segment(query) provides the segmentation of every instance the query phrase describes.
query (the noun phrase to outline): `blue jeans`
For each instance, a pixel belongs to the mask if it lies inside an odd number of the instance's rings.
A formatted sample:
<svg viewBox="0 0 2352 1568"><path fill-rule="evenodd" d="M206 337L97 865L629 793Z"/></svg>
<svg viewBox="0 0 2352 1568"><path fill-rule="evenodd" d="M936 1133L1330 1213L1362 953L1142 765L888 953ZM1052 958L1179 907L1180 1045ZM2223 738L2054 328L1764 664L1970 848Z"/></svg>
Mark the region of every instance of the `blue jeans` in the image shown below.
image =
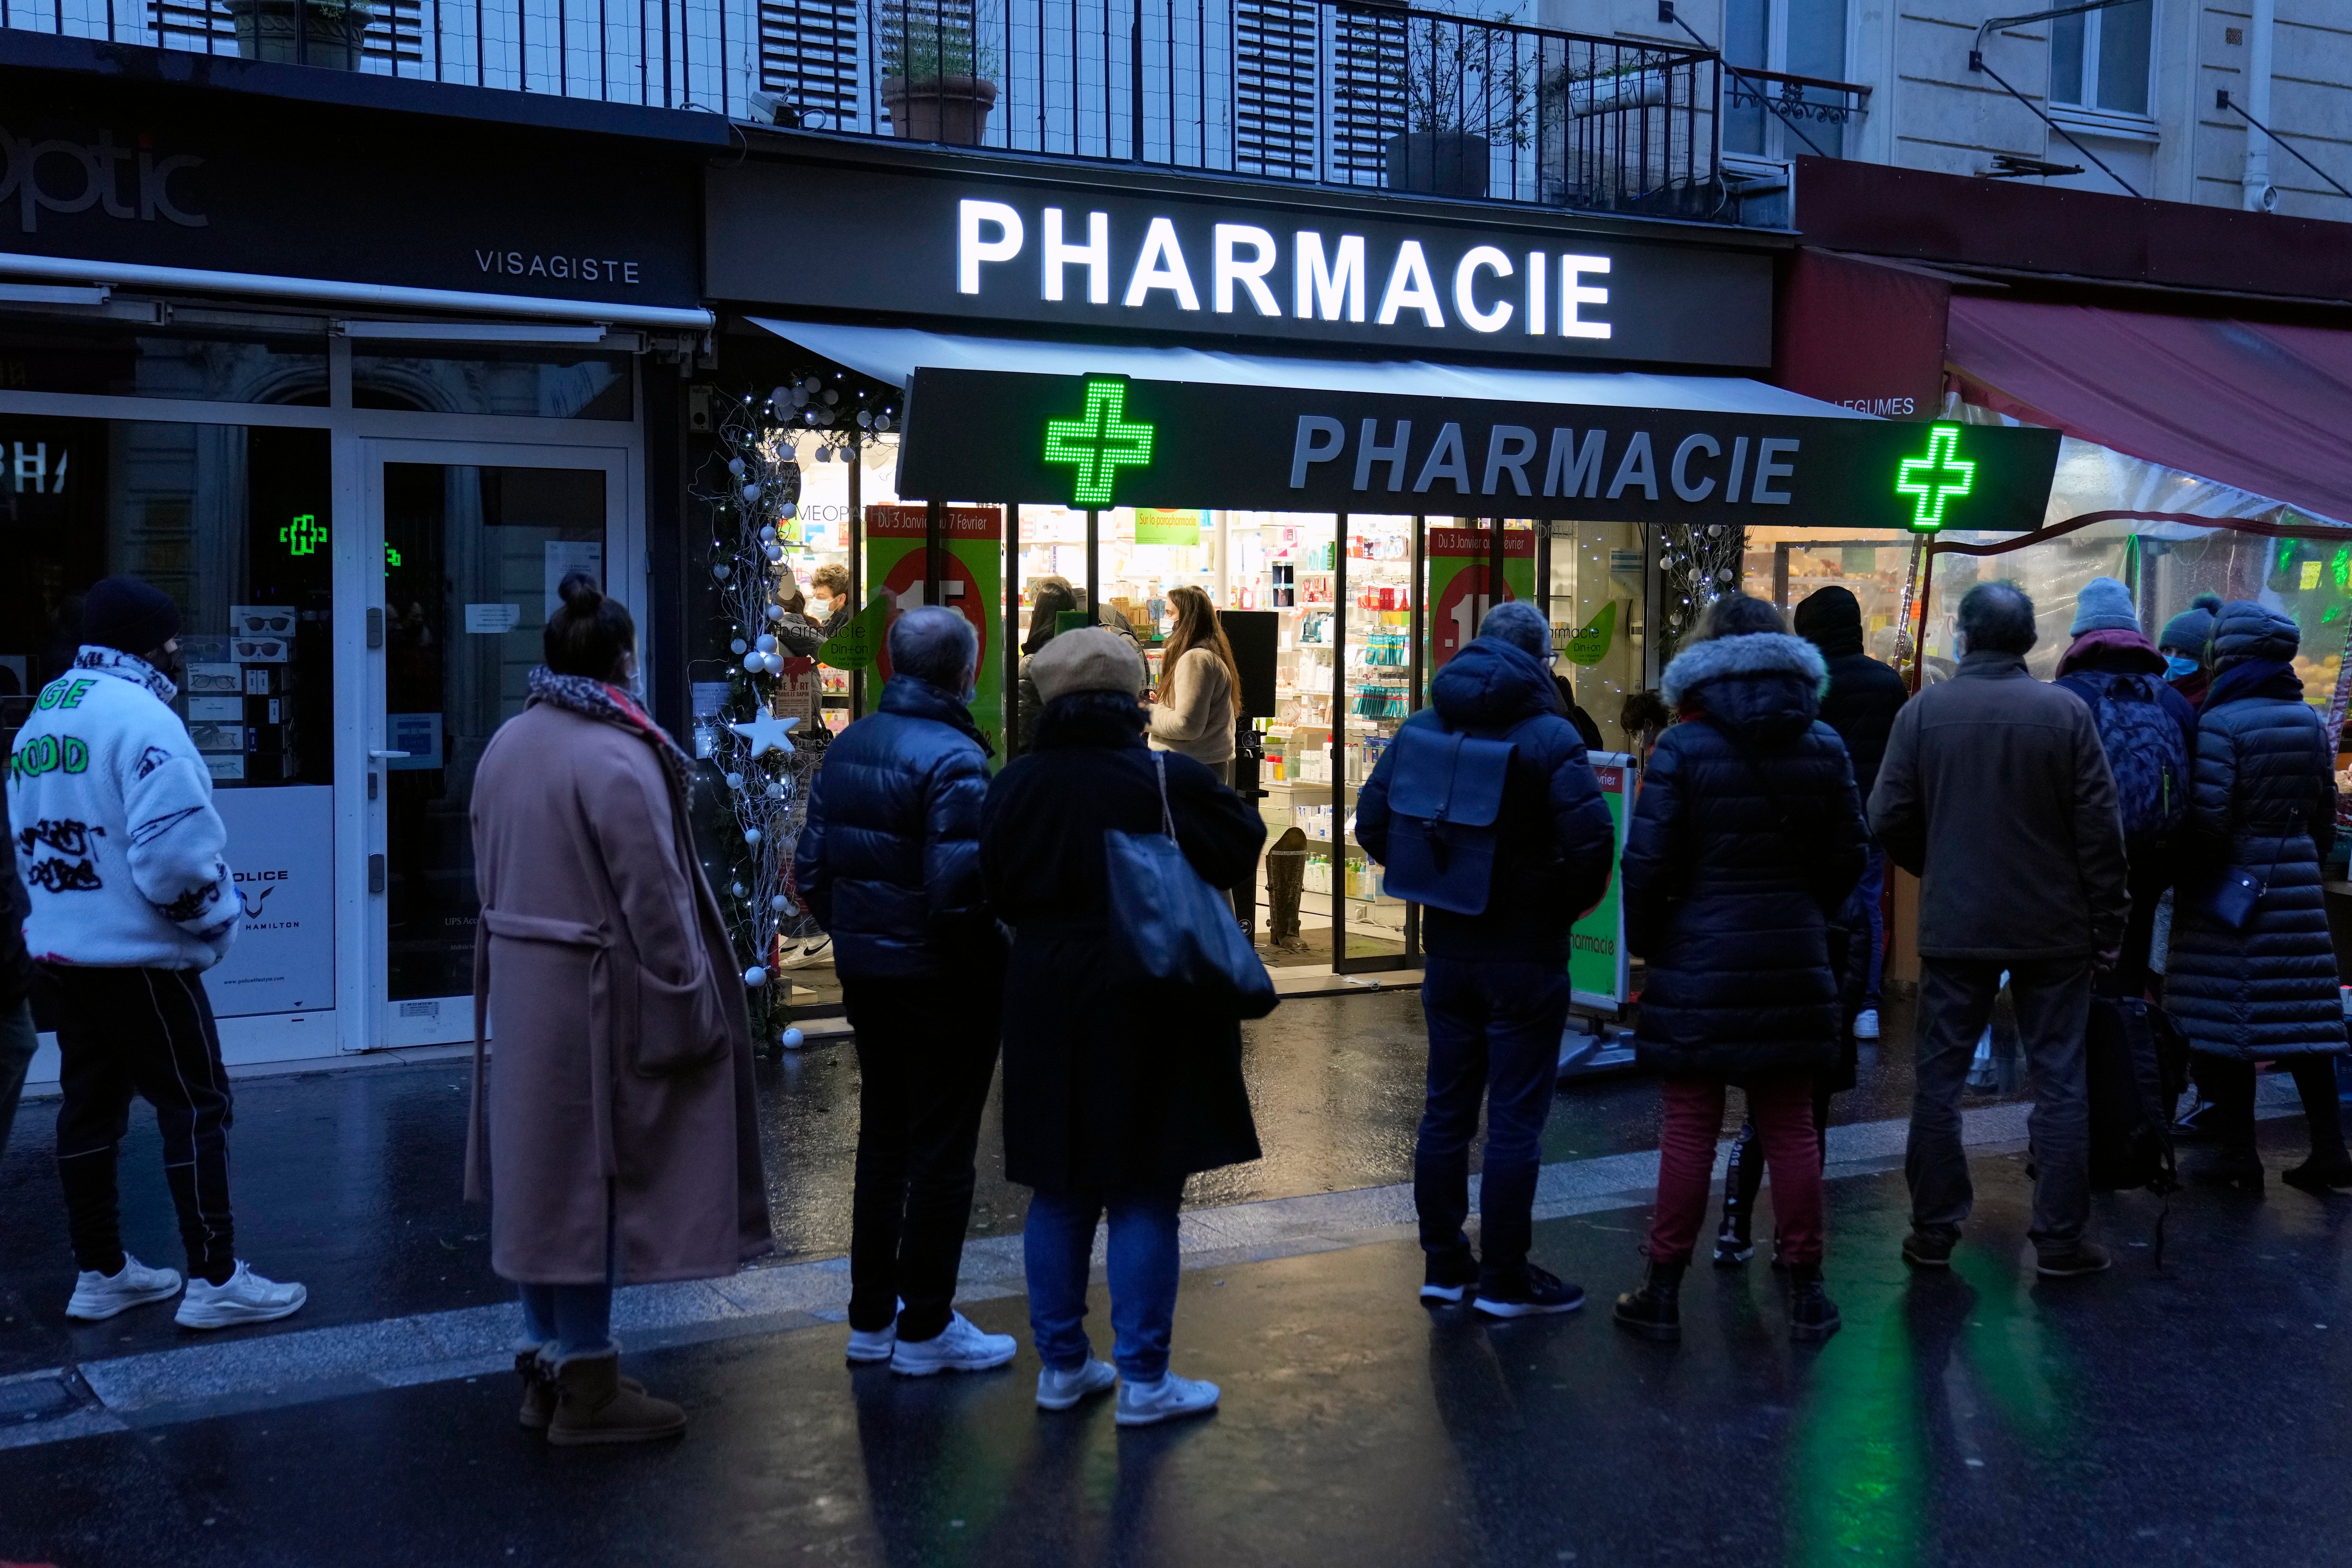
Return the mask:
<svg viewBox="0 0 2352 1568"><path fill-rule="evenodd" d="M1841 913L1841 922L1851 931L1853 942L1859 948L1848 961L1861 981L1860 1008L1872 1010L1880 1007L1885 943L1883 904L1885 868L1885 851L1874 844L1868 846L1864 873Z"/></svg>
<svg viewBox="0 0 2352 1568"><path fill-rule="evenodd" d="M1125 1192L1036 1190L1030 1202L1024 1239L1034 1342L1044 1363L1066 1371L1082 1366L1092 1352L1084 1324L1091 1248L1097 1223L1108 1209L1108 1267L1116 1368L1128 1384L1155 1384L1166 1373L1179 1279L1178 1218L1181 1182L1157 1189Z"/></svg>
<svg viewBox="0 0 2352 1568"><path fill-rule="evenodd" d="M606 1353L614 1348L610 1328L614 1288L610 1283L589 1285L551 1285L526 1283L519 1286L525 1335L540 1346L554 1342L558 1361Z"/></svg>
<svg viewBox="0 0 2352 1568"><path fill-rule="evenodd" d="M1487 1136L1482 1176L1482 1280L1508 1285L1521 1270L1528 1247L1542 1135L1554 1096L1561 1039L1571 998L1566 965L1534 962L1471 960L1431 955L1425 959L1422 998L1430 1039L1426 1102L1415 1148L1414 1185L1422 1246L1430 1256L1466 1257L1468 1150L1477 1130L1481 1100L1486 1104Z"/></svg>

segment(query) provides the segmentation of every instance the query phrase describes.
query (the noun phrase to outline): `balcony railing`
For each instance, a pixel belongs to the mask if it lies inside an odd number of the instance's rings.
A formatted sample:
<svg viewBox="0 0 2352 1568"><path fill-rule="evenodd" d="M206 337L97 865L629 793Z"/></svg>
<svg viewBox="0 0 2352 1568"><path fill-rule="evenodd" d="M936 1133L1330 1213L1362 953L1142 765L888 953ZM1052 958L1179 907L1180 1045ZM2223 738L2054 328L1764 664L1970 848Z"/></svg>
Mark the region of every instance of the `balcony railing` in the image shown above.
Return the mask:
<svg viewBox="0 0 2352 1568"><path fill-rule="evenodd" d="M1803 153L1830 157L1845 157L1847 130L1868 114L1869 86L1725 64L1724 147L1729 151L1789 157Z"/></svg>
<svg viewBox="0 0 2352 1568"><path fill-rule="evenodd" d="M1737 223L1749 206L1729 196L1719 153L1745 96L1787 79L1726 68L1715 54L1350 0L0 0L0 26L509 90L702 110L839 134L960 144L1058 158L1167 167L1339 187L1382 188L1508 204Z"/></svg>
<svg viewBox="0 0 2352 1568"><path fill-rule="evenodd" d="M1146 164L1345 186L1372 186L1529 205L1713 218L1725 209L1717 169L1718 62L1714 55L1349 0L761 0L759 79L778 122L846 134L943 142L1073 159Z"/></svg>

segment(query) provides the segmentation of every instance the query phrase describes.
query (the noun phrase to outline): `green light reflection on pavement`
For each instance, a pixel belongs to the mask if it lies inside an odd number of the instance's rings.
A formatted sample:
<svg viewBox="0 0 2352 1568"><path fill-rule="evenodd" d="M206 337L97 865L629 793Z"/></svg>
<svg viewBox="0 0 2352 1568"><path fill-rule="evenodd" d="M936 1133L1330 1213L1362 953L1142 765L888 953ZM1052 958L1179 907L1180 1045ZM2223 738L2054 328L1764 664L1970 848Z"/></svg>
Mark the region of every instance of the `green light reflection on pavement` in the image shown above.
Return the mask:
<svg viewBox="0 0 2352 1568"><path fill-rule="evenodd" d="M1790 1454L1787 1561L1795 1568L1824 1568L1828 1564L1879 1564L1905 1568L1917 1561L1919 1542L1925 1533L1925 1449L1914 1352L1901 1304L1901 1287L1890 1290L1857 1280L1842 1306L1847 1327L1821 1352L1810 1371L1811 1397L1801 1415Z"/></svg>

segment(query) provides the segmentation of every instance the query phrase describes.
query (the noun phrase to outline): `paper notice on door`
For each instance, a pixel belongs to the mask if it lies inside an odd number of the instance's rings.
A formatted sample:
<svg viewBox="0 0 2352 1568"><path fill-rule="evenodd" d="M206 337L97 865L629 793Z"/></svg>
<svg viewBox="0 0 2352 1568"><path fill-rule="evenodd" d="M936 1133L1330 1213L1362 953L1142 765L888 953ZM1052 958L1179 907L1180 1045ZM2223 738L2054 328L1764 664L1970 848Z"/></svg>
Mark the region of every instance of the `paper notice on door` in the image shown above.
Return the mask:
<svg viewBox="0 0 2352 1568"><path fill-rule="evenodd" d="M464 606L466 631L470 634L502 634L517 627L520 618L520 606L511 603L493 603L489 604L468 604Z"/></svg>
<svg viewBox="0 0 2352 1568"><path fill-rule="evenodd" d="M548 541L545 544L545 615L551 619L561 603L559 587L564 577L575 571L586 573L596 579L601 588L608 586L604 582L604 544L600 542Z"/></svg>

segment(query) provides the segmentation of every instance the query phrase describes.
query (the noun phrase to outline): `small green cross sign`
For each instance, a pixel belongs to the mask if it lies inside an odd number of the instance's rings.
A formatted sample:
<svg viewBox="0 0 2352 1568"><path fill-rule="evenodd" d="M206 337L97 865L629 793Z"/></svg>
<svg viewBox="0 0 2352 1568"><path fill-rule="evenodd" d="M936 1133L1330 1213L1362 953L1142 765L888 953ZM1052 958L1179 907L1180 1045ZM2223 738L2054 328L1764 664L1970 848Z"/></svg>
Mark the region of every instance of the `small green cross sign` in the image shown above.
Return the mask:
<svg viewBox="0 0 2352 1568"><path fill-rule="evenodd" d="M1971 494L1978 463L1957 458L1959 428L1956 426L1939 425L1932 426L1927 454L1901 461L1895 492L1916 497L1914 515L1909 526L1917 531L1932 531L1943 527L1947 501Z"/></svg>
<svg viewBox="0 0 2352 1568"><path fill-rule="evenodd" d="M1149 466L1153 455L1155 427L1148 423L1129 423L1124 416L1125 384L1116 380L1089 378L1086 383L1085 416L1078 419L1050 419L1045 426L1045 462L1075 466L1074 501L1083 507L1098 508L1110 504L1115 473L1122 466Z"/></svg>
<svg viewBox="0 0 2352 1568"><path fill-rule="evenodd" d="M281 542L287 545L290 554L299 557L310 555L328 541L328 526L318 521L315 514L299 514L278 531Z"/></svg>

